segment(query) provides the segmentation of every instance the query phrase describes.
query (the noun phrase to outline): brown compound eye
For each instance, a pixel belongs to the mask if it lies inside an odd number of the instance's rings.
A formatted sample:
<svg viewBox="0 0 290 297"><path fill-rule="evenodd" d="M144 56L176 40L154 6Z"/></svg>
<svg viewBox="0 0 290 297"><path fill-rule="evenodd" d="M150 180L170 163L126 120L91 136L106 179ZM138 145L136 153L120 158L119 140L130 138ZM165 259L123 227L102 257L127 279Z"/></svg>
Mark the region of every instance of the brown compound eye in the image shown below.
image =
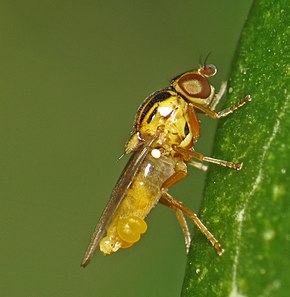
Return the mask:
<svg viewBox="0 0 290 297"><path fill-rule="evenodd" d="M204 76L209 77L213 76L217 73L217 69L215 65L211 64L207 64L209 65L206 65L202 68L199 69L199 73Z"/></svg>
<svg viewBox="0 0 290 297"><path fill-rule="evenodd" d="M209 97L211 93L211 87L207 79L203 76L201 74L188 72L182 76L174 82L174 86L177 92L181 93L183 95L189 100L191 99L189 98L194 98L205 99Z"/></svg>

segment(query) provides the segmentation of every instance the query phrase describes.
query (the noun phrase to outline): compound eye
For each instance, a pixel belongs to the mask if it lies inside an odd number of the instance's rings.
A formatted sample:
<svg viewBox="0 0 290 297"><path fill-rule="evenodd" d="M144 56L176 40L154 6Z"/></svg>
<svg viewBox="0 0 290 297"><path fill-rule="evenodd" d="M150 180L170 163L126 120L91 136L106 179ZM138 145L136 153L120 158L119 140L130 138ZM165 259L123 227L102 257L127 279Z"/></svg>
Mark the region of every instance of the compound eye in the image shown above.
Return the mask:
<svg viewBox="0 0 290 297"><path fill-rule="evenodd" d="M186 73L177 80L176 79L175 86L176 90L180 92L190 100L190 98L197 98L204 99L209 97L211 93L211 88L209 83L207 79L200 74L194 73Z"/></svg>
<svg viewBox="0 0 290 297"><path fill-rule="evenodd" d="M200 74L205 76L208 77L214 76L217 72L217 69L215 65L211 64L207 65L203 66L205 67L199 69L199 72Z"/></svg>

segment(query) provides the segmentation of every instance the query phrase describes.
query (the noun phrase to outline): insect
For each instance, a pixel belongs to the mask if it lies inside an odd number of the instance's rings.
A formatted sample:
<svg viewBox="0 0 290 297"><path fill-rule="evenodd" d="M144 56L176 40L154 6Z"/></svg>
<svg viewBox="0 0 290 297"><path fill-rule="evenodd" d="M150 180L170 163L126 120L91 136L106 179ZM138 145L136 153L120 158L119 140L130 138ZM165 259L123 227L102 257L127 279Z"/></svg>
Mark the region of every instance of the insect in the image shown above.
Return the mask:
<svg viewBox="0 0 290 297"><path fill-rule="evenodd" d="M195 151L192 147L199 138L200 134L200 127L197 114L204 113L215 120L228 115L251 100L250 95L246 96L236 104L219 112L214 111L226 89L226 83L222 84L220 91L216 94L208 79L216 74L217 70L215 65L203 65L199 69L186 72L173 79L169 87L155 92L149 96L139 108L135 119L134 128L130 138L125 147L125 153L133 153L112 192L111 197L99 220L81 264L84 268L90 262L98 246L103 253L108 254L114 253L121 248L127 248L139 241L141 236L147 229L146 217L154 206L159 202L169 207L175 211L185 237L185 242L187 253L189 248L191 239L185 216L195 223L200 230L207 238L220 256L224 252L216 239L203 224L193 211L168 193L169 188L187 175L187 163L203 170L208 168L201 162L203 161L216 164L238 170L241 169L242 164L212 158Z"/></svg>

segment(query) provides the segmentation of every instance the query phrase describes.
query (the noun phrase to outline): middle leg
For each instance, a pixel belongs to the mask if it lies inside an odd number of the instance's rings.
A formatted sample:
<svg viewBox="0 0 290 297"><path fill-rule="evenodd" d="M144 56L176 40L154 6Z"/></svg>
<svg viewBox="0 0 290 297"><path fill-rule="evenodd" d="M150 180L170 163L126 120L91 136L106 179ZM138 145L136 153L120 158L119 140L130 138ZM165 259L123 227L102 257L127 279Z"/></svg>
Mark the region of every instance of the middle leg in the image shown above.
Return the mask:
<svg viewBox="0 0 290 297"><path fill-rule="evenodd" d="M205 156L202 154L192 150L181 148L183 147L174 146L174 150L180 154L186 160L190 161L192 159L190 158L195 158L201 161L204 161L222 166L231 168L236 170L240 170L242 167L242 163L236 163L218 159L213 158Z"/></svg>

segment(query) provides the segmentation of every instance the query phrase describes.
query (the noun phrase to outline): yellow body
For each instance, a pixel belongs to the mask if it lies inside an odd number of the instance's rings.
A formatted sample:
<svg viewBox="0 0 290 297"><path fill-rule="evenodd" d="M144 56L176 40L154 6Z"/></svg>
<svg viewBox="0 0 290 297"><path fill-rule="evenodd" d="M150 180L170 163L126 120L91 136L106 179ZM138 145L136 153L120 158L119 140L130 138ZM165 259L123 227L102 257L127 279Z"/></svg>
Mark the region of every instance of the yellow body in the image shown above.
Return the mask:
<svg viewBox="0 0 290 297"><path fill-rule="evenodd" d="M184 158L175 149L176 146L182 149L187 149L191 150L193 144L199 137L199 124L196 113L193 108L190 101L211 100L213 93L213 89L205 78L197 71L182 75L178 79L173 81L174 88L169 88L158 91L149 96L139 108L135 121L134 130L125 148L126 153L137 151L143 146L146 139L158 134L156 141L150 146L150 152L146 157L117 209L112 218L112 220L106 229L107 233L100 241L100 249L103 253L110 254L121 248L129 247L140 239L140 236L147 230L147 225L144 219L161 198L162 191L166 190L163 185L168 185L167 181L172 178L174 184L174 174L178 175L178 171L182 173L183 178L186 174L186 164L183 162ZM187 100L181 95L183 91L191 92L192 100ZM181 81L180 85L176 84L176 81ZM202 99L195 97L195 95L201 96ZM175 92L178 87L180 92Z"/></svg>
<svg viewBox="0 0 290 297"><path fill-rule="evenodd" d="M224 86L219 93L215 95L214 90L207 78L215 75L217 68L213 65L204 65L198 69L186 72L173 79L169 87L155 92L149 96L139 108L135 119L133 132L125 148L126 153L134 152L114 188L110 199L97 224L81 265L85 267L91 260L98 245L103 253L110 254L121 248L129 247L139 240L141 235L146 232L147 226L145 219L153 207L159 202L175 210L178 219L185 237L186 248L188 252L191 238L184 215L188 216L205 235L221 256L223 251L217 240L207 229L198 218L194 212L167 193L168 188L186 176L187 170L185 162L189 161L191 165L203 170L208 168L201 163L192 161L192 158L239 170L241 169L241 164L207 157L200 153L194 151L192 147L199 137L200 129L197 113L203 113L214 119L227 116L238 108L251 100L249 96L244 97L241 101L232 106L217 113L214 110L225 90Z"/></svg>
<svg viewBox="0 0 290 297"><path fill-rule="evenodd" d="M127 144L125 149L126 153L139 150L142 146L146 138L154 136L158 133L156 140L150 147L150 151L141 165L137 174L134 178L131 185L128 189L120 205L114 214L111 222L107 228L106 234L100 241L100 250L106 254L111 254L121 248L126 248L139 241L140 237L147 229L147 225L144 219L158 202L162 194L162 191L166 190L162 185L179 170L186 172L186 166L182 159L177 155L172 147L174 144L180 147L185 148L191 147L193 142L198 138L199 128L198 122L195 113L193 115L188 113L189 104L174 91L165 89L151 95L140 107L135 122L135 130Z"/></svg>
<svg viewBox="0 0 290 297"><path fill-rule="evenodd" d="M144 219L160 199L162 192L162 185L170 176L174 174L176 165L177 159L163 156L157 159L150 154L148 154L132 184L132 185L128 190L111 223L107 230L107 235L100 241L100 250L106 254L110 254L116 251L120 248L125 248L130 246L140 239L140 235L146 231L147 225Z"/></svg>

